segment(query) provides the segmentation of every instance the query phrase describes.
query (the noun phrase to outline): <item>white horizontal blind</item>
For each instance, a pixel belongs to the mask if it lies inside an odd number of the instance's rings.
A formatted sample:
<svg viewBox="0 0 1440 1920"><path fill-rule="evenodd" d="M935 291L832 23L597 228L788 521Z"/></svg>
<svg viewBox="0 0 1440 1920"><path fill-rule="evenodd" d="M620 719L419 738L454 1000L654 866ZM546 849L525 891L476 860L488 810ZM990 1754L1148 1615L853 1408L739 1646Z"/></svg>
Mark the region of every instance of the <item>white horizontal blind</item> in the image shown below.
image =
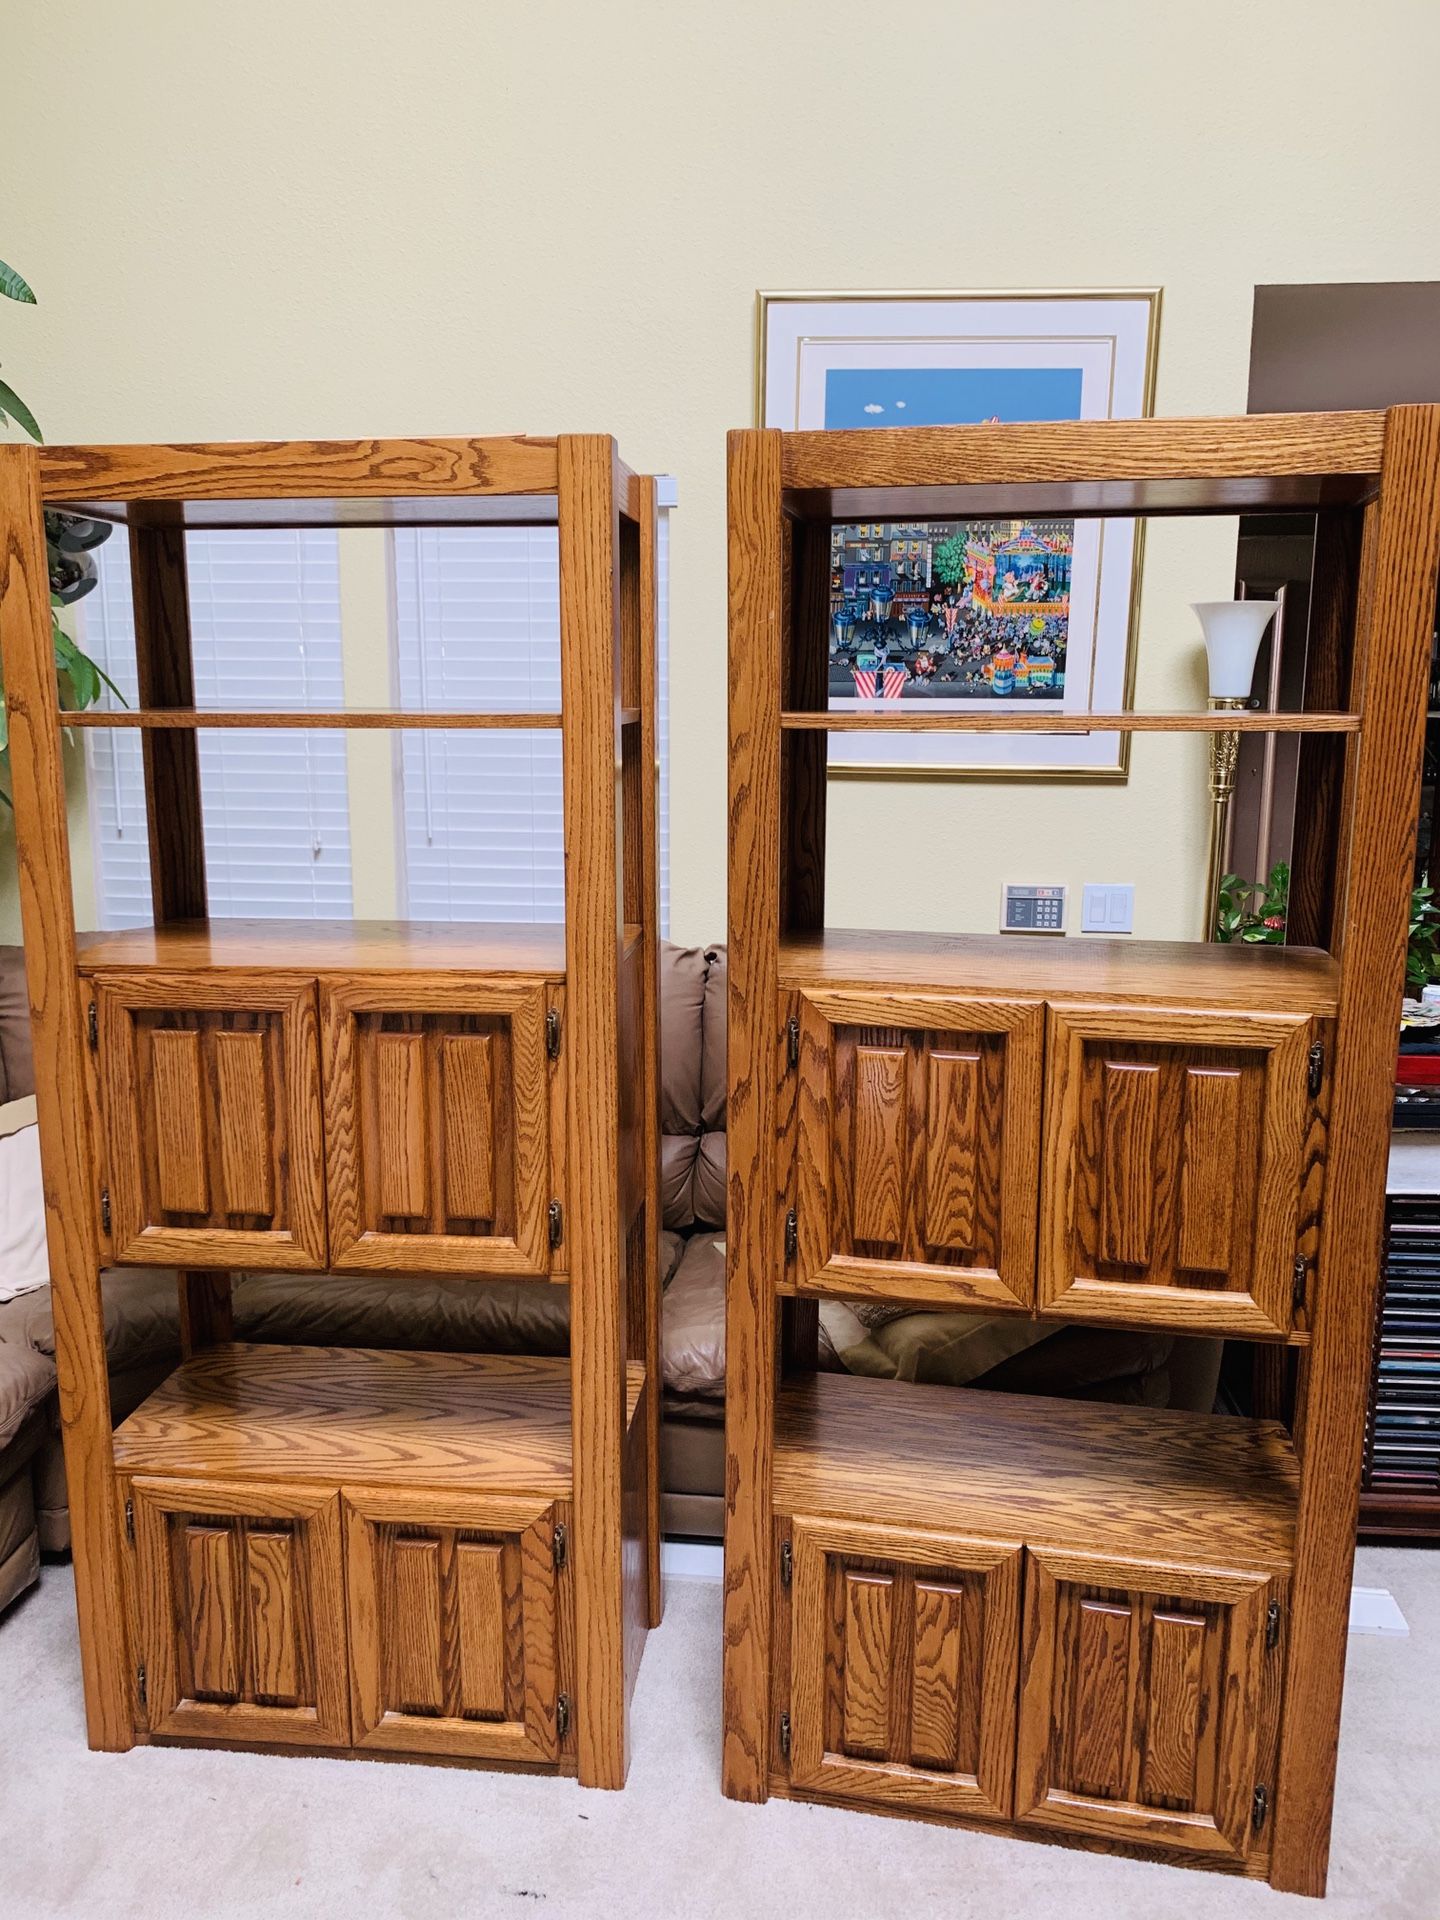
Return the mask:
<svg viewBox="0 0 1440 1920"><path fill-rule="evenodd" d="M341 731L201 730L199 750L210 912L217 916L348 917L352 901L345 738ZM339 708L343 703L337 534L331 530L190 532L187 547L197 706L225 710ZM108 927L146 923L152 915L139 737L128 732L92 731L86 735L99 924ZM84 604L84 642L133 705L137 695L128 542L119 532L98 551L100 585Z"/></svg>
<svg viewBox="0 0 1440 1920"><path fill-rule="evenodd" d="M563 778L559 732L423 732L401 735L403 881L406 911L412 918L562 923L564 916ZM560 707L558 535L554 528L399 529L393 535L398 689L401 706L430 709L553 711ZM668 516L663 515L658 564L660 584L661 930L668 926L668 715L666 667L668 554Z"/></svg>

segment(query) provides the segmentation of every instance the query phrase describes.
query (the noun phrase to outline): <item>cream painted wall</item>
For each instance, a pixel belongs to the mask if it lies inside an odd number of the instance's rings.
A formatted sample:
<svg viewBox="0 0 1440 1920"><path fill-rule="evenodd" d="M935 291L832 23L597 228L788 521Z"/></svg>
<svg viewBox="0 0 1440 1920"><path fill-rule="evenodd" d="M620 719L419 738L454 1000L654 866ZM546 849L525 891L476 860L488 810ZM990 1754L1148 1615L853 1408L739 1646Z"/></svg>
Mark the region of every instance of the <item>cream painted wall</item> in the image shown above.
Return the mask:
<svg viewBox="0 0 1440 1920"><path fill-rule="evenodd" d="M1000 4L836 3L482 5L469 0L13 1L0 28L0 250L33 280L41 307L0 311L0 357L55 439L162 439L578 429L615 431L630 462L676 473L682 494L673 529L673 934L711 939L724 920L724 431L750 419L755 288L1163 284L1158 409L1196 414L1244 407L1251 291L1257 281L1440 277L1434 75L1440 62L1440 9L1427 0L1214 0L1166 7L1140 0L1031 0L1020 15ZM1001 877L1135 880L1139 933L1193 933L1203 856L1201 747L1139 740L1129 787L837 784L832 793L832 921L993 926ZM1149 542L1138 695L1160 704L1200 695L1187 598L1229 590L1234 530L1180 525Z"/></svg>

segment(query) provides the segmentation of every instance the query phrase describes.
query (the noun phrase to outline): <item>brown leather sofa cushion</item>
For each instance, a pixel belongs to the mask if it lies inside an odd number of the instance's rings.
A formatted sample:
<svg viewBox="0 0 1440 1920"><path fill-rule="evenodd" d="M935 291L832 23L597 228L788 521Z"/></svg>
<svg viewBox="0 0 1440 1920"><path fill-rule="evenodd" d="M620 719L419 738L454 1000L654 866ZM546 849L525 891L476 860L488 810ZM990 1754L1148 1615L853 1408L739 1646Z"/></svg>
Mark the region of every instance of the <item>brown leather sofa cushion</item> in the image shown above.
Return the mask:
<svg viewBox="0 0 1440 1920"><path fill-rule="evenodd" d="M51 1358L27 1346L14 1346L0 1344L0 1451L9 1445L31 1414L44 1405L55 1388L57 1371Z"/></svg>
<svg viewBox="0 0 1440 1920"><path fill-rule="evenodd" d="M102 1274L102 1296L107 1354L112 1372L173 1358L179 1348L177 1280L173 1269L116 1268ZM55 1348L54 1319L49 1286L0 1306L0 1343L29 1348L53 1359Z"/></svg>
<svg viewBox="0 0 1440 1920"><path fill-rule="evenodd" d="M499 1281L444 1277L395 1278L376 1275L321 1276L269 1274L237 1278L232 1293L236 1338L251 1342L495 1352L564 1353L568 1348L569 1288L547 1281Z"/></svg>
<svg viewBox="0 0 1440 1920"><path fill-rule="evenodd" d="M0 946L0 1103L27 1096L35 1092L31 1029L22 950L19 946Z"/></svg>
<svg viewBox="0 0 1440 1920"><path fill-rule="evenodd" d="M725 967L723 951L716 948L683 948L667 944L661 951L661 1185L664 1225L675 1230L722 1225L725 1215Z"/></svg>
<svg viewBox="0 0 1440 1920"><path fill-rule="evenodd" d="M725 1261L723 1238L711 1232L699 1232L689 1239L664 1299L662 1319L662 1369L664 1388L670 1393L718 1398L723 1397L725 1357Z"/></svg>

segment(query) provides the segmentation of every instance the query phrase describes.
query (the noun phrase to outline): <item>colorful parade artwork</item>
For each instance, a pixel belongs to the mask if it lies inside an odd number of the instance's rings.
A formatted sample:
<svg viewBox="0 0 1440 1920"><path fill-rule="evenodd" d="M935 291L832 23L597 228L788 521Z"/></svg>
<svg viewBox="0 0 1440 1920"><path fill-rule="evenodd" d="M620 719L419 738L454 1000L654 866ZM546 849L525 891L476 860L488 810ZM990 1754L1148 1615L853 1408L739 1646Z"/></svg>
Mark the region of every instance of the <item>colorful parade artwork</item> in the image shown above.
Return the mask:
<svg viewBox="0 0 1440 1920"><path fill-rule="evenodd" d="M1072 520L840 524L833 529L830 607L830 702L863 700L1033 698L1058 700L1064 693L1073 546Z"/></svg>

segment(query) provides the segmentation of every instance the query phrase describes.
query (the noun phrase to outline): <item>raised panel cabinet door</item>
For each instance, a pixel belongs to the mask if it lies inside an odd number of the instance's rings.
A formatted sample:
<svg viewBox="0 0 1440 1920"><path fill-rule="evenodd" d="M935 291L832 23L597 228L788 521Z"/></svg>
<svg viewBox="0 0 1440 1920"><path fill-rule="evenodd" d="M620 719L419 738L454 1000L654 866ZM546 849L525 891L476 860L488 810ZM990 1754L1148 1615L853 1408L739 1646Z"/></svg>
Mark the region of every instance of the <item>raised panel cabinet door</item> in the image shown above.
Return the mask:
<svg viewBox="0 0 1440 1920"><path fill-rule="evenodd" d="M1189 1332L1265 1337L1288 1333L1294 1324L1303 1195L1312 1181L1318 1106L1309 1089L1312 1022L1305 1015L1078 1006L1051 1008L1047 1053L1039 1306L1067 1317L1161 1325Z"/></svg>
<svg viewBox="0 0 1440 1920"><path fill-rule="evenodd" d="M1044 1009L1019 999L811 990L798 996L798 1090L794 1105L795 1231L788 1273L797 1289L940 1304L1026 1306L1033 1304Z"/></svg>
<svg viewBox="0 0 1440 1920"><path fill-rule="evenodd" d="M101 1092L109 1145L109 1180L114 1258L119 1263L179 1265L190 1268L256 1267L322 1269L326 1260L321 1094L315 982L294 975L228 970L211 973L106 974L93 983Z"/></svg>
<svg viewBox="0 0 1440 1920"><path fill-rule="evenodd" d="M1277 1633L1267 1631L1274 1583L1265 1573L1148 1567L1098 1556L1060 1554L1047 1550L1027 1552L1015 1816L1020 1822L1093 1837L1244 1861L1259 1844L1272 1783L1262 1778L1278 1693Z"/></svg>
<svg viewBox="0 0 1440 1920"><path fill-rule="evenodd" d="M791 1716L790 1781L797 1788L880 1805L1007 1819L1012 1805L1021 1567L1020 1545L829 1519L796 1517L792 1523Z"/></svg>
<svg viewBox="0 0 1440 1920"><path fill-rule="evenodd" d="M543 1764L554 1764L560 1752L557 1611L557 1505L532 1499L439 1494L420 1491L346 1489L345 1522L355 1745L375 1749Z"/></svg>
<svg viewBox="0 0 1440 1920"><path fill-rule="evenodd" d="M129 1504L139 1656L145 1675L143 1717L152 1734L207 1740L347 1746L350 1730L338 1492L137 1477L121 1490Z"/></svg>
<svg viewBox="0 0 1440 1920"><path fill-rule="evenodd" d="M546 984L452 974L441 977L400 975L329 979L321 984L331 1262L338 1268L540 1276L562 1271L562 1252L552 1244L551 1104L561 1063L547 1052Z"/></svg>

